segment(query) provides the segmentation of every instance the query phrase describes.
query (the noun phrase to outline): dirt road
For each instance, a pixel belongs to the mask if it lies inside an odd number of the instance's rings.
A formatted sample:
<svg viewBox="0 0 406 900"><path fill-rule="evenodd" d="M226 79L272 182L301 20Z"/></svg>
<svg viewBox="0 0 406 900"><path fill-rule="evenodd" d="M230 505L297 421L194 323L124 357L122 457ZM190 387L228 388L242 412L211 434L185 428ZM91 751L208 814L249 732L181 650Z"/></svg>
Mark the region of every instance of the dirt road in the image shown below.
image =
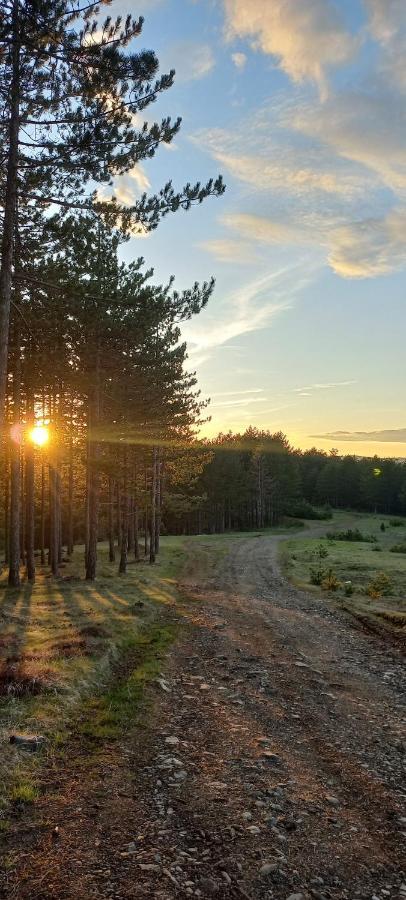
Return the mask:
<svg viewBox="0 0 406 900"><path fill-rule="evenodd" d="M84 759L55 774L55 792L43 802L41 825L28 835L18 869L10 875L2 896L29 898L145 898L210 897L295 900L334 898L406 899L406 741L404 709L406 678L401 653L376 636L365 634L323 602L286 584L276 568L276 537L261 536L227 541L227 551L212 568L209 549L192 558L184 579L186 627L170 656L162 685L153 686L156 699L152 721L132 742L106 752L96 775L91 778ZM52 838L53 825L60 827L60 837Z"/></svg>

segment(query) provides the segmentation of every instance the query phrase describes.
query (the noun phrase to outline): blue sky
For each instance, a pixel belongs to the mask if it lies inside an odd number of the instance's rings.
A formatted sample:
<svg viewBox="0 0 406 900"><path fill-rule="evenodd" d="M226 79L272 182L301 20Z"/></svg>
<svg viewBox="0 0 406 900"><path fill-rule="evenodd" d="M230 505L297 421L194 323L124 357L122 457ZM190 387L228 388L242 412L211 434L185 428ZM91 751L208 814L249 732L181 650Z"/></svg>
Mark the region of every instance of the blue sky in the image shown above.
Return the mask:
<svg viewBox="0 0 406 900"><path fill-rule="evenodd" d="M112 8L146 16L140 46L155 49L163 70L176 69L176 85L146 112L149 119L182 115L183 127L173 146L161 149L155 158L117 181L116 193L129 203L144 189L155 191L171 177L176 185L222 173L228 187L224 198L208 200L198 209L168 217L151 236L131 240L124 250L125 257L143 254L160 282L175 274L178 288L216 275L216 291L206 311L185 326L190 367L196 369L203 395L212 397L211 420L205 433L243 429L250 424L286 432L294 446L336 447L342 452L406 456L405 374L406 158L406 0L177 0L151 0L123 7L117 0Z"/></svg>

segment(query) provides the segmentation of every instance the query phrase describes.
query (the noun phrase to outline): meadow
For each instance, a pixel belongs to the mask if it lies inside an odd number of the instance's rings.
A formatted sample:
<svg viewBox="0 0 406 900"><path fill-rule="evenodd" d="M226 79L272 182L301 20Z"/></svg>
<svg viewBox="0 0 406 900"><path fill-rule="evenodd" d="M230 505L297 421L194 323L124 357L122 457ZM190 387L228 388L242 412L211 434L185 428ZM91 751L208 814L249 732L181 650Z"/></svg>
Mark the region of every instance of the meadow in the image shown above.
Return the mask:
<svg viewBox="0 0 406 900"><path fill-rule="evenodd" d="M283 572L294 585L334 601L367 624L385 627L403 633L406 628L406 521L396 517L357 513L335 512L331 521L324 527L320 524L317 535L307 536L306 531L282 543L280 550L280 561ZM365 540L351 540L335 539L338 534L342 535L349 531L352 538L356 538L359 531Z"/></svg>

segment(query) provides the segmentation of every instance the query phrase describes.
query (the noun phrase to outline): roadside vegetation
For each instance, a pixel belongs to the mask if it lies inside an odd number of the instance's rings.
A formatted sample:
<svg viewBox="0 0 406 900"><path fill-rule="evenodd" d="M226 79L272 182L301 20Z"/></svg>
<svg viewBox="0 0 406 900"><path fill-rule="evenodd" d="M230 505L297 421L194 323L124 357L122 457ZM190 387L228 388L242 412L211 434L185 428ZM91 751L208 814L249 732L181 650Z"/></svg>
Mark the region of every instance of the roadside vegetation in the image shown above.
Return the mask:
<svg viewBox="0 0 406 900"><path fill-rule="evenodd" d="M284 573L297 586L331 598L356 617L370 624L378 624L406 634L406 524L402 519L335 511L331 527L317 537L307 538L305 532L298 538L290 539L281 545L281 562Z"/></svg>

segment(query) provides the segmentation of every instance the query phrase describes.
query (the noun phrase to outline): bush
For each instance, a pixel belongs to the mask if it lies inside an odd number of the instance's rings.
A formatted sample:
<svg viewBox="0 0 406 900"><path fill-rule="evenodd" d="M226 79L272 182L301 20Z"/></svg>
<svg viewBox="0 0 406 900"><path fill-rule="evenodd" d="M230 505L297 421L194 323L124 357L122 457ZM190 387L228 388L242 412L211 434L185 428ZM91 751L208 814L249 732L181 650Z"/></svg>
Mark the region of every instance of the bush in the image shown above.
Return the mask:
<svg viewBox="0 0 406 900"><path fill-rule="evenodd" d="M329 569L325 577L322 582L322 587L327 590L335 591L339 589L342 585L341 583L335 574L332 569Z"/></svg>
<svg viewBox="0 0 406 900"><path fill-rule="evenodd" d="M344 584L344 590L345 596L351 596L354 592L353 585L351 581L345 581Z"/></svg>
<svg viewBox="0 0 406 900"><path fill-rule="evenodd" d="M379 599L380 597L390 595L392 592L393 587L390 578L383 572L379 572L372 579L367 586L366 591L367 595L373 599Z"/></svg>
<svg viewBox="0 0 406 900"><path fill-rule="evenodd" d="M310 584L317 586L321 586L327 574L325 569L319 566L310 569Z"/></svg>
<svg viewBox="0 0 406 900"><path fill-rule="evenodd" d="M373 546L372 549L373 552L382 552L382 548L380 546L376 545L377 546Z"/></svg>
<svg viewBox="0 0 406 900"><path fill-rule="evenodd" d="M393 546L390 548L390 552L394 553L405 554L406 554L406 543L402 544L397 544Z"/></svg>
<svg viewBox="0 0 406 900"><path fill-rule="evenodd" d="M326 534L326 536L329 540L342 541L354 542L358 542L377 543L377 538L372 535L363 534L358 528L354 529L347 529L346 531L332 532Z"/></svg>
<svg viewBox="0 0 406 900"><path fill-rule="evenodd" d="M385 530L385 524L383 521L380 526L380 530L383 532L385 532L386 528Z"/></svg>
<svg viewBox="0 0 406 900"><path fill-rule="evenodd" d="M327 558L328 554L328 548L321 543L314 549L312 556L313 555L314 560L319 560Z"/></svg>
<svg viewBox="0 0 406 900"><path fill-rule="evenodd" d="M305 500L300 500L291 504L287 511L287 515L312 520L328 520L332 518L332 512L330 507L326 506L322 508L318 508L314 507Z"/></svg>
<svg viewBox="0 0 406 900"><path fill-rule="evenodd" d="M392 527L404 527L406 523L403 520L399 519L392 519L389 521L389 525Z"/></svg>

